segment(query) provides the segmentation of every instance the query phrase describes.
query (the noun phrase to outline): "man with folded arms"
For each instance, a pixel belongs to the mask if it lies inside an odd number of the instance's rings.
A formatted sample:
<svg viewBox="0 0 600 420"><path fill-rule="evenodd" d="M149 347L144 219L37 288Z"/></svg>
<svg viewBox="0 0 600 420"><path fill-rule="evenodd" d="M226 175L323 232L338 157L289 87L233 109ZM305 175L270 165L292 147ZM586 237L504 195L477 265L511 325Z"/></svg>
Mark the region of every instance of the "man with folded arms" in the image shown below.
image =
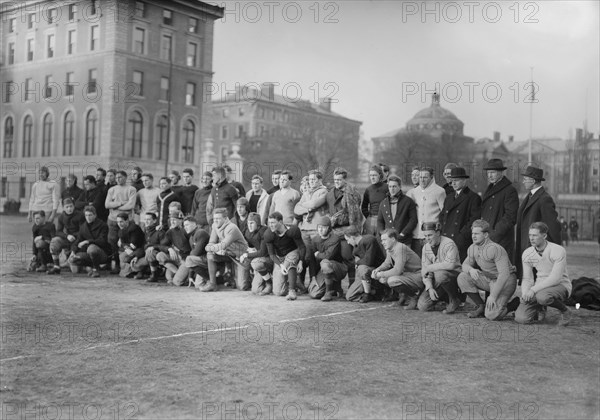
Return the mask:
<svg viewBox="0 0 600 420"><path fill-rule="evenodd" d="M507 252L503 247L489 239L490 226L487 221L480 219L473 222L471 229L473 244L467 249L467 256L462 265L462 271L458 277L458 285L462 292L467 294L476 305L475 310L466 314L470 318L475 318L483 315L490 320L501 320L508 312L507 303L515 291L517 283L517 279L514 267L510 263ZM480 290L490 293L485 304L479 293Z"/></svg>
<svg viewBox="0 0 600 420"><path fill-rule="evenodd" d="M529 229L529 235L531 246L524 251L522 256L523 268L522 291L521 302L515 313L515 321L524 324L530 323L537 319L541 321L545 316L545 306L552 306L561 312L560 326L567 326L571 319L572 312L564 305L572 290L572 285L567 272L566 251L562 246L549 242L547 238L549 228L544 222L534 222ZM533 274L535 269L538 275Z"/></svg>
<svg viewBox="0 0 600 420"><path fill-rule="evenodd" d="M454 313L460 304L457 280L461 267L458 248L452 240L441 235L441 225L436 222L424 222L421 227L422 232L426 242L422 251L422 273L425 290L421 293L417 306L419 310L426 311L432 310L436 302L443 299L448 301L448 305L442 313L449 314Z"/></svg>
<svg viewBox="0 0 600 420"><path fill-rule="evenodd" d="M421 261L416 253L403 243L399 242L399 233L394 229L387 229L381 233L381 241L386 251L386 258L383 264L382 264L372 272L371 277L379 282L388 286L395 291L408 297L408 302L405 309L411 310L417 308L417 297L424 287L421 274Z"/></svg>

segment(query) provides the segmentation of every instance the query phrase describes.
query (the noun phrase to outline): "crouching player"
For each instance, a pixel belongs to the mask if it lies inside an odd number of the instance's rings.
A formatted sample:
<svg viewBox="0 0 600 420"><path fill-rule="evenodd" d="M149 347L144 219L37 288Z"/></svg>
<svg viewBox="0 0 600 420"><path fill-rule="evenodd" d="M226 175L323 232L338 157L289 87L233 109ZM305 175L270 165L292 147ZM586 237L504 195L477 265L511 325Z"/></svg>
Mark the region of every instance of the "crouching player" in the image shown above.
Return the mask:
<svg viewBox="0 0 600 420"><path fill-rule="evenodd" d="M508 313L507 304L516 289L517 279L514 268L510 264L507 252L503 247L489 239L489 222L480 219L473 222L471 228L473 244L467 249L467 256L462 265L462 271L458 277L458 284L463 293L467 294L476 305L476 309L466 315L470 318L484 316L490 320L500 320ZM490 293L485 304L479 293L480 290Z"/></svg>
<svg viewBox="0 0 600 420"><path fill-rule="evenodd" d="M245 253L240 258L240 262L251 267L254 273L251 287L252 293L260 295L266 295L272 293L272 289L271 274L273 270L273 262L269 256L265 240L264 239L267 227L261 225L261 217L259 213L253 212L248 215L247 230L245 237L249 247Z"/></svg>
<svg viewBox="0 0 600 420"><path fill-rule="evenodd" d="M70 269L74 273L78 273L80 267L92 266L92 270L87 274L91 277L100 277L99 270L101 264L106 264L109 260L109 256L111 252L111 247L108 241L108 225L97 217L96 209L92 206L86 206L84 209L85 222L81 224L79 231L75 240L71 246L71 254L69 258Z"/></svg>
<svg viewBox="0 0 600 420"><path fill-rule="evenodd" d="M159 228L160 227L157 214L152 212L147 212L144 214L145 234L144 256L140 258L135 257L131 260L130 264L132 271L136 273L134 279L144 279L147 271L152 268L149 261L156 261L156 254L158 254L158 248L165 235L165 231ZM157 265L155 269L156 272ZM154 277L156 278L156 273Z"/></svg>
<svg viewBox="0 0 600 420"><path fill-rule="evenodd" d="M521 302L515 313L515 322L526 324L537 320L541 321L545 316L545 307L550 306L560 310L561 316L558 325L566 326L570 323L572 311L564 305L572 290L572 285L567 272L566 251L562 246L547 241L548 227L544 222L535 222L530 226L529 233L530 242L532 246L524 251L522 256L523 268L522 293ZM534 276L534 270L538 272Z"/></svg>
<svg viewBox="0 0 600 420"><path fill-rule="evenodd" d="M232 259L239 259L240 257L248 247L248 245L239 228L229 220L227 208L216 208L213 213L213 224L209 242L206 246L208 267L209 281L206 285L202 286L199 290L205 292L217 291L217 273L220 264L225 264L224 273L231 273L231 266L227 265L233 263Z"/></svg>
<svg viewBox="0 0 600 420"><path fill-rule="evenodd" d="M50 248L51 241L56 232L54 223L50 222L46 222L45 210L40 210L33 213L34 226L32 226L33 240L33 254L28 271L46 272L50 267L51 263Z"/></svg>
<svg viewBox="0 0 600 420"><path fill-rule="evenodd" d="M454 313L458 308L460 303L457 279L461 267L458 248L451 239L441 235L441 224L434 222L424 222L421 227L426 242L422 250L422 266L421 271L425 288L418 300L418 310L428 311L434 308L436 301L444 300L449 303L443 313L448 314Z"/></svg>
<svg viewBox="0 0 600 420"><path fill-rule="evenodd" d="M60 255L62 251L69 252L72 244L76 239L81 224L85 221L83 213L75 208L73 200L67 197L63 202L63 212L57 217L57 229L56 236L53 237L50 243L50 252L52 256L53 266L47 272L47 274L61 274L60 263Z"/></svg>
<svg viewBox="0 0 600 420"><path fill-rule="evenodd" d="M395 229L391 228L384 231L381 235L381 240L386 252L386 258L383 264L381 265L372 272L372 278L377 280L381 283L388 286L399 294L408 297L406 309L411 310L417 308L417 297L424 288L421 273L421 261L416 253L403 243L399 242L399 234Z"/></svg>
<svg viewBox="0 0 600 420"><path fill-rule="evenodd" d="M160 266L164 267L167 284L173 284L173 279L179 267L185 260L191 250L188 238L182 226L183 220L183 214L179 211L169 214L169 222L170 226L160 244L157 248L159 252L155 254L145 254L150 258L151 276L146 282L158 282L158 269Z"/></svg>
<svg viewBox="0 0 600 420"><path fill-rule="evenodd" d="M346 230L345 235L346 240L353 248L353 254L355 259L356 271L356 280L349 288L345 298L349 301L357 301L361 303L366 303L372 301L377 294L383 295L383 286L378 282L372 282L371 274L374 269L382 264L385 260L385 255L380 245L375 236L368 234L361 235L359 230L356 227L352 226Z"/></svg>
<svg viewBox="0 0 600 420"><path fill-rule="evenodd" d="M174 286L183 286L187 280L188 286L193 285L198 288L204 285L202 280L207 278L208 268L206 246L209 242L209 234L198 226L196 219L192 216L187 216L183 222L183 227L188 237L191 251L185 259L184 263L180 265L173 279ZM198 274L200 276L200 280L197 284L195 279Z"/></svg>
<svg viewBox="0 0 600 420"><path fill-rule="evenodd" d="M119 250L119 255L120 269L119 276L124 277L133 277L135 274L131 268L130 262L135 258L137 259L144 257L144 248L145 236L143 230L136 224L130 221L128 212L122 212L117 215L116 221L119 229L117 233L118 237L117 245Z"/></svg>
<svg viewBox="0 0 600 420"><path fill-rule="evenodd" d="M294 225L288 227L284 223L283 215L277 211L268 216L268 223L269 231L266 232L264 239L266 243L269 255L274 264L272 286L273 293L278 296L285 296L289 300L296 300L297 296L296 289L297 272L302 272L305 255L305 246L301 236L300 230Z"/></svg>
<svg viewBox="0 0 600 420"><path fill-rule="evenodd" d="M321 216L317 222L317 229L318 237L314 238L313 242L316 249L314 256L317 264L318 270L315 280L311 280L309 287L309 293L311 297L316 299L320 298L323 301L331 301L336 296L343 297L341 282L346 275L348 270L341 253L341 237L332 232L332 224L331 219L327 216Z"/></svg>

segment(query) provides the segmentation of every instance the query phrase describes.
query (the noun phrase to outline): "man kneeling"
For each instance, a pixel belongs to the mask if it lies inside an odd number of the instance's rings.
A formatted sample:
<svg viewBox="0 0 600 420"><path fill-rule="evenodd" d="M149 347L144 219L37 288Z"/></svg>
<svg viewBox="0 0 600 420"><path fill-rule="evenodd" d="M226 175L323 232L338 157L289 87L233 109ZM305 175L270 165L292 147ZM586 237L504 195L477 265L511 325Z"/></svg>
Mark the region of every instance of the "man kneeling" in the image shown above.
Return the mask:
<svg viewBox="0 0 600 420"><path fill-rule="evenodd" d="M425 291L421 293L418 303L418 309L424 311L432 310L437 300L448 300L448 305L442 313L449 314L454 313L460 304L457 280L460 270L459 250L455 243L451 239L441 235L441 224L434 222L424 222L421 227L426 242L422 250L422 267L421 272L423 276L423 282L425 286Z"/></svg>
<svg viewBox="0 0 600 420"><path fill-rule="evenodd" d="M545 306L551 306L561 311L561 319L558 325L565 326L569 324L571 317L571 312L564 303L571 293L572 285L567 272L566 251L562 246L547 241L548 226L542 222L535 222L530 226L529 233L530 242L532 246L524 251L522 255L523 271L521 302L515 313L515 321L524 324L530 323L537 319L541 321L545 315ZM537 270L537 276L534 276L533 269Z"/></svg>
<svg viewBox="0 0 600 420"><path fill-rule="evenodd" d="M473 222L471 229L473 244L467 249L467 257L463 263L462 268L463 272L458 275L458 284L461 290L469 296L476 306L475 310L466 314L470 318L475 318L483 315L490 320L500 320L508 313L507 302L516 290L517 280L514 268L510 264L507 252L502 246L493 242L489 239L489 222L480 219ZM490 292L485 304L479 293L479 290Z"/></svg>

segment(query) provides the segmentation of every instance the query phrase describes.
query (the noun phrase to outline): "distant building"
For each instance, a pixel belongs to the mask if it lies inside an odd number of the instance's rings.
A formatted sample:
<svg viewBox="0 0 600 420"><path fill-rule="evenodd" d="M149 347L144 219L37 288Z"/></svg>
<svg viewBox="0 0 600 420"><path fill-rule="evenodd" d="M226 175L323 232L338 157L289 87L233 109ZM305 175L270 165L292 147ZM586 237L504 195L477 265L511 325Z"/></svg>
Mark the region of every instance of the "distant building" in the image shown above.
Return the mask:
<svg viewBox="0 0 600 420"><path fill-rule="evenodd" d="M1 124L3 168L1 197L20 199L28 197L31 183L37 179L36 169L43 165L49 166L51 178L62 180L72 171L81 179L85 175L95 173L97 167L127 170L135 166L159 176L169 169L199 166L202 157L201 144L211 131L209 106L204 101L204 87L212 81L213 22L223 16L223 8L195 0L147 1L86 0L70 2L34 1L5 3L1 10L2 28L1 59L2 99Z"/></svg>
<svg viewBox="0 0 600 420"><path fill-rule="evenodd" d="M358 172L358 145L361 122L347 118L332 111L330 99L325 99L318 105L306 100L293 100L274 93L274 85L267 83L259 89L241 87L236 92L212 102L212 132L218 161L226 163L232 153L239 152L244 161L243 182L248 185L252 175L258 173L268 180L272 171L278 169L289 169L296 177L295 181L311 169L320 168L330 178L335 166L342 166L347 169L352 180L356 179Z"/></svg>

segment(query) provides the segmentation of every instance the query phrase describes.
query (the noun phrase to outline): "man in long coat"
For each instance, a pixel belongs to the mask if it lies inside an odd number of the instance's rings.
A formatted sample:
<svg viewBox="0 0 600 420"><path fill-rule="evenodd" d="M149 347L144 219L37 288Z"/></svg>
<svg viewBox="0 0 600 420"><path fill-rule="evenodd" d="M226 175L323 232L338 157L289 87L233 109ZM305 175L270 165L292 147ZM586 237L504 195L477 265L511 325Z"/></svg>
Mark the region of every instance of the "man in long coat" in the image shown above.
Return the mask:
<svg viewBox="0 0 600 420"><path fill-rule="evenodd" d="M517 268L517 275L520 280L522 277L522 255L525 249L530 248L529 233L529 228L533 222L544 222L548 227L547 239L551 242L561 245L561 230L556 210L554 201L541 184L545 179L543 176L543 169L528 166L523 174L523 184L528 191L527 195L519 207L517 214L515 256L515 264Z"/></svg>
<svg viewBox="0 0 600 420"><path fill-rule="evenodd" d="M454 190L454 193L447 195L444 203L444 207L440 215L440 221L442 228L442 235L453 240L459 249L459 254L461 262L466 258L468 249L472 242L471 235L471 226L474 221L480 218L481 214L481 198L467 186L469 176L466 172L464 167L452 168L450 176Z"/></svg>
<svg viewBox="0 0 600 420"><path fill-rule="evenodd" d="M513 255L514 247L514 228L516 221L519 204L518 194L516 189L503 173L507 169L501 159L491 159L484 168L487 172L487 178L490 183L487 188L482 197L481 212L481 218L490 224L490 240L500 245L506 250L510 260L514 261Z"/></svg>

